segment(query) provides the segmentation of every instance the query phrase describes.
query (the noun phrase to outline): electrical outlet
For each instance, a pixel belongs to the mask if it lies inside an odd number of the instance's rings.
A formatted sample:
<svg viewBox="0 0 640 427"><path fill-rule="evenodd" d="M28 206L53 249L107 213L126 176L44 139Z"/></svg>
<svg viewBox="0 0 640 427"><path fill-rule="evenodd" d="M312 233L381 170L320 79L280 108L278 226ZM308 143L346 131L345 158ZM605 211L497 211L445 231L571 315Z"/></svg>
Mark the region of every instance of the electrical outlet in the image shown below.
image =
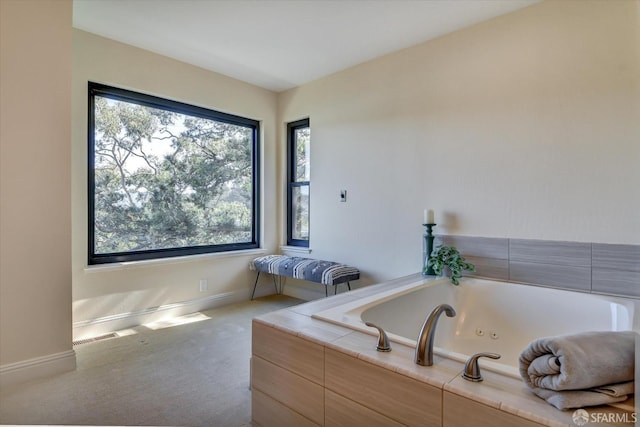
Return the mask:
<svg viewBox="0 0 640 427"><path fill-rule="evenodd" d="M347 190L340 190L340 202L346 202L347 200Z"/></svg>
<svg viewBox="0 0 640 427"><path fill-rule="evenodd" d="M208 290L208 280L206 279L200 279L200 283L199 286L200 292L203 292Z"/></svg>

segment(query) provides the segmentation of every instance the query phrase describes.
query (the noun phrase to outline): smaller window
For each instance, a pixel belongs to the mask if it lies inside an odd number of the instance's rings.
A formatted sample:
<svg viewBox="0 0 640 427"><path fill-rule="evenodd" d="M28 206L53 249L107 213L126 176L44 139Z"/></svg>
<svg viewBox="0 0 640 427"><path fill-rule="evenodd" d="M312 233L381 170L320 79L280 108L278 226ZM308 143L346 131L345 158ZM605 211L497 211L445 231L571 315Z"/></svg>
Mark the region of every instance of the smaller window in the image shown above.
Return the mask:
<svg viewBox="0 0 640 427"><path fill-rule="evenodd" d="M287 245L296 246L309 247L309 211L310 181L310 129L309 118L287 124L288 146L288 174L287 221Z"/></svg>

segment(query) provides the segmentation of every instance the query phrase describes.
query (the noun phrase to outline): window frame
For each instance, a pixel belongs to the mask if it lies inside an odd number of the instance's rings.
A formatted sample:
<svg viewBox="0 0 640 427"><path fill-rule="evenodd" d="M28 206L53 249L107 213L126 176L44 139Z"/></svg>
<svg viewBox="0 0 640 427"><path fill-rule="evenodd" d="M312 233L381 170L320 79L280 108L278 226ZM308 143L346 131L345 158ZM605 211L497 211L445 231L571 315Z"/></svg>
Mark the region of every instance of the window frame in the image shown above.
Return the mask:
<svg viewBox="0 0 640 427"><path fill-rule="evenodd" d="M183 256L234 251L260 248L260 190L261 186L260 175L260 121L217 111L181 102L89 81L88 86L88 171L88 212L88 265L96 265L167 258ZM116 100L174 112L241 126L252 128L252 213L251 238L249 242L203 245L107 253L96 253L95 248L95 96L105 97Z"/></svg>
<svg viewBox="0 0 640 427"><path fill-rule="evenodd" d="M293 234L294 222L292 209L293 207L293 188L306 186L309 190L309 198L310 196L310 181L296 181L295 177L296 169L296 154L295 145L297 141L295 136L296 130L304 128L310 128L310 118L307 118L287 123L287 209L287 246L309 247L310 239L294 239ZM310 205L309 207L309 234L310 232Z"/></svg>

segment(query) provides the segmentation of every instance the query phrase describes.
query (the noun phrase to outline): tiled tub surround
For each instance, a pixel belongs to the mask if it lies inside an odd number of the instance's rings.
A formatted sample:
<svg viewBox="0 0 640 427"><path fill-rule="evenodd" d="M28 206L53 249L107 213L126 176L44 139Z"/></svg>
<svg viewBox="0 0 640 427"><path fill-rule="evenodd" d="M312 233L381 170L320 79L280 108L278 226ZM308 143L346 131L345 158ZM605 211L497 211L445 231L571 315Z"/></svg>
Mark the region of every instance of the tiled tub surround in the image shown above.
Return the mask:
<svg viewBox="0 0 640 427"><path fill-rule="evenodd" d="M463 256L476 265L476 276L584 292L640 298L640 245L629 245L538 240L439 235L434 243L457 246Z"/></svg>
<svg viewBox="0 0 640 427"><path fill-rule="evenodd" d="M483 383L473 383L465 380L460 376L464 363L434 355L434 367L417 366L413 361L415 348L394 342L390 353L376 352L376 330L363 332L314 318L314 314L403 287L420 279L419 274L260 316L253 321L252 346L252 417L254 425L267 426L361 425L374 426L412 425L433 426L573 426L572 411L559 411L531 393L521 380L485 370ZM611 413L620 420L629 420L635 407L634 400L630 399L622 405L587 408L588 413ZM622 422L601 425L631 425Z"/></svg>

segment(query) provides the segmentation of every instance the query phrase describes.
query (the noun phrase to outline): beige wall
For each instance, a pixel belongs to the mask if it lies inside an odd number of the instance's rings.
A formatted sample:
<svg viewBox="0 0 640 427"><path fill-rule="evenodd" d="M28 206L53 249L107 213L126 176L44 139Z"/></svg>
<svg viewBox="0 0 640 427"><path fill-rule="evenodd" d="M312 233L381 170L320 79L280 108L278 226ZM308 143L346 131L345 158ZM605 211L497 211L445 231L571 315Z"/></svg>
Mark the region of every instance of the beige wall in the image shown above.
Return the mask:
<svg viewBox="0 0 640 427"><path fill-rule="evenodd" d="M135 266L112 268L87 268L87 81L94 81L163 97L254 119L261 120L263 163L263 213L265 226L263 230L263 247L272 251L277 249L276 209L275 134L276 94L242 82L143 50L78 30L73 30L73 154L72 158L73 254L73 312L76 338L94 334L102 328L107 330L117 324L94 322L122 318L118 325L144 320L139 315L147 313L162 315L169 312L156 313L156 307L166 308L170 304L185 304L184 311L193 311L204 305L248 299L253 283L247 262L256 254L238 256L216 255L187 258L187 261L175 259L159 262L139 263ZM199 292L200 279L208 279L209 291Z"/></svg>
<svg viewBox="0 0 640 427"><path fill-rule="evenodd" d="M75 362L71 342L71 167L70 163L71 55L71 34L72 4L71 0L51 1L35 1L1 0L0 6L0 215L0 367L6 367L21 361L50 356L66 358L68 366L73 367Z"/></svg>
<svg viewBox="0 0 640 427"><path fill-rule="evenodd" d="M379 280L419 271L421 260L422 209L435 209L438 233L477 236L640 244L640 1L549 2L545 2L346 70L279 95L279 130L285 122L309 115L312 128L311 244L314 256L352 263L365 271L369 280ZM339 189L348 189L348 203L338 202Z"/></svg>

